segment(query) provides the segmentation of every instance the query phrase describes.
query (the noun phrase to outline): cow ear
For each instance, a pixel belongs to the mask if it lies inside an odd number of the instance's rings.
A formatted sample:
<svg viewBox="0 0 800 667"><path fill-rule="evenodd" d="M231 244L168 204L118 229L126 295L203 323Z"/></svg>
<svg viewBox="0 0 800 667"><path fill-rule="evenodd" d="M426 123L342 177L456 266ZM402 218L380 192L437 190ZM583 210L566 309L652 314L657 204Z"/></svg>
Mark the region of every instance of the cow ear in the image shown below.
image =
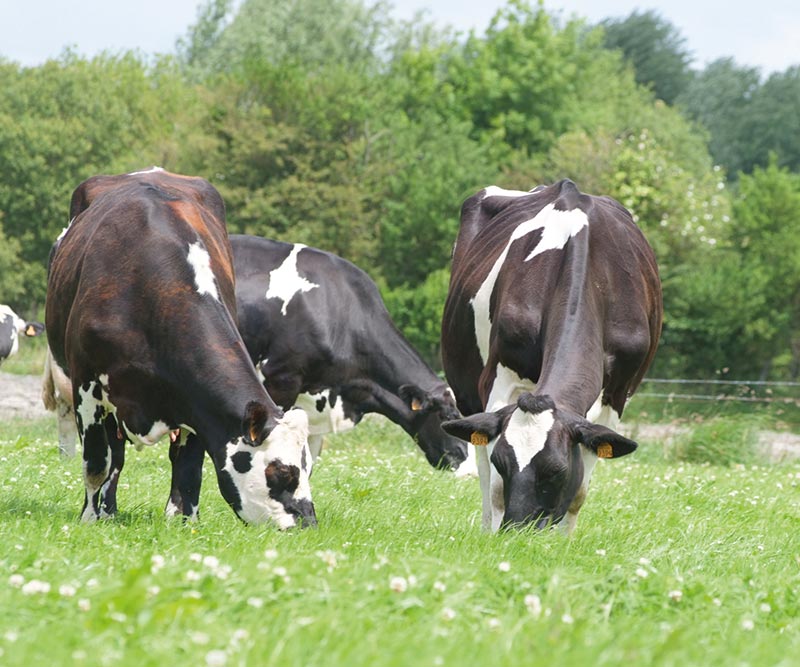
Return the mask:
<svg viewBox="0 0 800 667"><path fill-rule="evenodd" d="M246 442L252 446L256 447L262 444L269 434L272 429L267 427L270 420L267 408L263 403L256 401L250 401L246 407L242 425L242 429Z"/></svg>
<svg viewBox="0 0 800 667"><path fill-rule="evenodd" d="M479 413L465 418L442 422L441 426L444 431L451 435L474 445L486 445L501 433L503 421L503 412L489 412L487 413Z"/></svg>
<svg viewBox="0 0 800 667"><path fill-rule="evenodd" d="M399 387L398 394L403 402L414 412L424 413L430 411L433 405L430 395L419 387L413 384L406 384Z"/></svg>
<svg viewBox="0 0 800 667"><path fill-rule="evenodd" d="M29 337L33 337L37 336L43 332L45 327L42 323L36 322L26 322L24 331L25 335Z"/></svg>
<svg viewBox="0 0 800 667"><path fill-rule="evenodd" d="M577 427L579 440L600 458L618 458L634 452L639 445L635 442L608 428L603 426L587 422Z"/></svg>

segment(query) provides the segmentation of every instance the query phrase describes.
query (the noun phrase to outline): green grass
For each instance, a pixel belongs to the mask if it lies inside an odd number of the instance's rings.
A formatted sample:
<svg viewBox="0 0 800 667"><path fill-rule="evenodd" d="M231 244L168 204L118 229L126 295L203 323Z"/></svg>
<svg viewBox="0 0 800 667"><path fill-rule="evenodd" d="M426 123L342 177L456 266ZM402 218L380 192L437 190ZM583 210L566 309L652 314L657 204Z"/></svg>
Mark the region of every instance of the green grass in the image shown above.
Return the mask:
<svg viewBox="0 0 800 667"><path fill-rule="evenodd" d="M406 436L389 423L371 422L329 442L311 480L320 528L286 533L242 525L222 500L207 465L200 520L195 526L165 521L161 514L170 482L166 445L129 454L119 493L121 514L113 521L87 526L76 522L83 494L79 458L63 462L56 451L54 420L0 423L0 665L308 665L376 666L391 665L593 665L798 665L800 653L800 466L679 464L648 453L648 443L632 456L599 464L575 534L569 540L557 532L486 534L481 530L478 482L431 470Z"/></svg>
<svg viewBox="0 0 800 667"><path fill-rule="evenodd" d="M47 352L47 342L45 334L32 338L20 337L18 353L4 361L0 370L6 373L21 375L41 375L44 369L44 364Z"/></svg>

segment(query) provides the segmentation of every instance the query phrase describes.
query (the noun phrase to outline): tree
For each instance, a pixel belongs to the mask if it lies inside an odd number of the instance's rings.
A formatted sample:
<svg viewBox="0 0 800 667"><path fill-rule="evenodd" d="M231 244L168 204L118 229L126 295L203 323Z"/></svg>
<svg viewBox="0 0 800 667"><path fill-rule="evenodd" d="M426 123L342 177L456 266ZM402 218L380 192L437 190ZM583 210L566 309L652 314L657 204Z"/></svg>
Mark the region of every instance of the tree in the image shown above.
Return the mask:
<svg viewBox="0 0 800 667"><path fill-rule="evenodd" d="M608 19L600 24L605 28L605 43L608 48L621 50L625 58L634 68L637 82L652 88L657 97L668 104L673 104L691 80L691 71L689 66L692 59L690 52L685 48L685 39L676 27L653 10L641 12L637 10L624 19Z"/></svg>
<svg viewBox="0 0 800 667"><path fill-rule="evenodd" d="M753 105L760 86L760 76L757 68L737 66L732 58L722 58L711 63L694 77L677 101L690 118L704 126L709 131L709 150L717 164L723 165L733 177L739 171L749 172L757 160L754 150L752 133L759 130L753 126Z"/></svg>

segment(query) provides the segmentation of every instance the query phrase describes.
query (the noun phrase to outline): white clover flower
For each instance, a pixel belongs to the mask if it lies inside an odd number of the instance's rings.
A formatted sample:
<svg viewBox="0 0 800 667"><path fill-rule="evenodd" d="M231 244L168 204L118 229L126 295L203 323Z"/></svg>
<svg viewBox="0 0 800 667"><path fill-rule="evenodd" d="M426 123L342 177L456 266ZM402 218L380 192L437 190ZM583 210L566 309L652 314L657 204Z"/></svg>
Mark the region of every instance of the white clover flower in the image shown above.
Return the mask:
<svg viewBox="0 0 800 667"><path fill-rule="evenodd" d="M601 556L601 557L606 556L606 550L601 548L596 550L596 555Z"/></svg>
<svg viewBox="0 0 800 667"><path fill-rule="evenodd" d="M19 636L18 632L15 630L9 630L5 633L4 637L10 644L16 642Z"/></svg>
<svg viewBox="0 0 800 667"><path fill-rule="evenodd" d="M203 632L197 631L190 633L190 638L193 643L200 645L206 645L209 643L210 639L209 635Z"/></svg>
<svg viewBox="0 0 800 667"><path fill-rule="evenodd" d="M273 549L267 549L264 553L264 558L268 560L273 560L277 558L278 554L277 550Z"/></svg>
<svg viewBox="0 0 800 667"><path fill-rule="evenodd" d="M227 662L228 657L226 652L222 650L212 650L206 654L206 664L210 667L223 667Z"/></svg>
<svg viewBox="0 0 800 667"><path fill-rule="evenodd" d="M240 628L234 631L231 638L231 644L236 645L248 639L250 635L246 629Z"/></svg>
<svg viewBox="0 0 800 667"><path fill-rule="evenodd" d="M147 588L147 593L150 597L154 597L160 593L160 587L156 585L152 585Z"/></svg>
<svg viewBox="0 0 800 667"><path fill-rule="evenodd" d="M77 590L75 586L68 584L62 584L59 588L59 594L63 597L72 597L76 594Z"/></svg>
<svg viewBox="0 0 800 667"><path fill-rule="evenodd" d="M675 602L679 602L682 600L683 594L681 590L673 590L668 593L669 598L673 601Z"/></svg>
<svg viewBox="0 0 800 667"><path fill-rule="evenodd" d="M286 567L278 566L273 569L273 574L276 576L280 577L284 577L288 574L287 573Z"/></svg>
<svg viewBox="0 0 800 667"><path fill-rule="evenodd" d="M648 577L649 575L648 571L643 568L639 567L641 568L637 568L635 572L636 576L643 579Z"/></svg>
<svg viewBox="0 0 800 667"><path fill-rule="evenodd" d="M438 592L442 593L446 591L446 586L443 582L439 581L435 581L433 585L433 589Z"/></svg>
<svg viewBox="0 0 800 667"><path fill-rule="evenodd" d="M201 577L199 573L194 570L189 569L185 574L186 581L194 582L198 581Z"/></svg>
<svg viewBox="0 0 800 667"><path fill-rule="evenodd" d="M199 563L202 562L203 558L201 554L197 553L192 553L188 556L190 561Z"/></svg>
<svg viewBox="0 0 800 667"><path fill-rule="evenodd" d="M202 561L203 565L204 565L210 569L215 570L219 567L220 563L218 558L210 555L203 557Z"/></svg>
<svg viewBox="0 0 800 667"><path fill-rule="evenodd" d="M163 556L155 554L151 558L151 573L155 574L161 569L165 566L165 560Z"/></svg>
<svg viewBox="0 0 800 667"><path fill-rule="evenodd" d="M50 583L33 579L22 585L22 593L26 595L45 594L49 592L51 587Z"/></svg>
<svg viewBox="0 0 800 667"><path fill-rule="evenodd" d="M25 582L23 575L19 574L12 574L8 580L9 585L13 587L18 588L22 587Z"/></svg>
<svg viewBox="0 0 800 667"><path fill-rule="evenodd" d="M511 567L510 563L506 561L503 561L498 564L498 569L502 572L509 572L511 568Z"/></svg>
<svg viewBox="0 0 800 667"><path fill-rule="evenodd" d="M747 618L742 620L741 624L741 628L745 631L751 631L754 629L755 625L753 621L754 620L748 619Z"/></svg>
<svg viewBox="0 0 800 667"><path fill-rule="evenodd" d="M262 598L256 597L251 597L246 600L248 605L254 608L259 608L263 607L264 602Z"/></svg>
<svg viewBox="0 0 800 667"><path fill-rule="evenodd" d="M408 582L404 577L396 576L390 579L389 586L391 590L395 592L402 593L406 591L408 587Z"/></svg>
<svg viewBox="0 0 800 667"><path fill-rule="evenodd" d="M329 549L324 551L317 551L316 554L323 562L327 567L328 571L331 572L337 565L337 554Z"/></svg>
<svg viewBox="0 0 800 667"><path fill-rule="evenodd" d="M448 621L453 620L456 616L456 612L452 608L446 607L442 610L441 616L443 620Z"/></svg>
<svg viewBox="0 0 800 667"><path fill-rule="evenodd" d="M566 613L564 614L563 614L561 618L562 622L566 624L570 624L570 625L574 623L574 619L570 614Z"/></svg>
<svg viewBox="0 0 800 667"><path fill-rule="evenodd" d="M487 622L489 629L495 630L501 628L502 624L500 620L496 618L490 618Z"/></svg>
<svg viewBox="0 0 800 667"><path fill-rule="evenodd" d="M771 611L771 607L768 603L764 602L763 604L762 602L759 608L762 613L770 613Z"/></svg>
<svg viewBox="0 0 800 667"><path fill-rule="evenodd" d="M79 609L85 612L91 610L91 604L90 600L84 598L80 598L77 603Z"/></svg>
<svg viewBox="0 0 800 667"><path fill-rule="evenodd" d="M525 596L524 601L525 605L528 610L535 618L540 618L542 611L542 606L541 601L538 595L533 594L529 594Z"/></svg>

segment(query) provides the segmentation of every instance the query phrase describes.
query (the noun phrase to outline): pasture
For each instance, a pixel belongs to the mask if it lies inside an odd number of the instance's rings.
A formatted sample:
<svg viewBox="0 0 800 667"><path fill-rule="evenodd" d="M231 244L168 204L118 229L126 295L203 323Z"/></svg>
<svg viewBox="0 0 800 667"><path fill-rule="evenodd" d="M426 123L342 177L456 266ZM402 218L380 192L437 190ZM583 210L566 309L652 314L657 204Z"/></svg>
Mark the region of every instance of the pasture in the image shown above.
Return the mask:
<svg viewBox="0 0 800 667"><path fill-rule="evenodd" d="M745 464L686 463L667 456L659 442L645 442L633 456L599 464L574 537L567 539L557 532L485 534L480 528L480 493L476 482L430 469L407 436L391 423L373 419L350 433L330 438L311 479L320 528L286 533L242 524L220 497L210 464L206 465L199 524L190 525L162 518L169 482L166 444L129 453L119 492L120 514L115 520L86 526L77 522L83 494L80 457L63 462L56 451L55 419L0 421L0 570L0 665L105 665L461 665L797 665L800 652L800 463L769 464L743 452Z"/></svg>

